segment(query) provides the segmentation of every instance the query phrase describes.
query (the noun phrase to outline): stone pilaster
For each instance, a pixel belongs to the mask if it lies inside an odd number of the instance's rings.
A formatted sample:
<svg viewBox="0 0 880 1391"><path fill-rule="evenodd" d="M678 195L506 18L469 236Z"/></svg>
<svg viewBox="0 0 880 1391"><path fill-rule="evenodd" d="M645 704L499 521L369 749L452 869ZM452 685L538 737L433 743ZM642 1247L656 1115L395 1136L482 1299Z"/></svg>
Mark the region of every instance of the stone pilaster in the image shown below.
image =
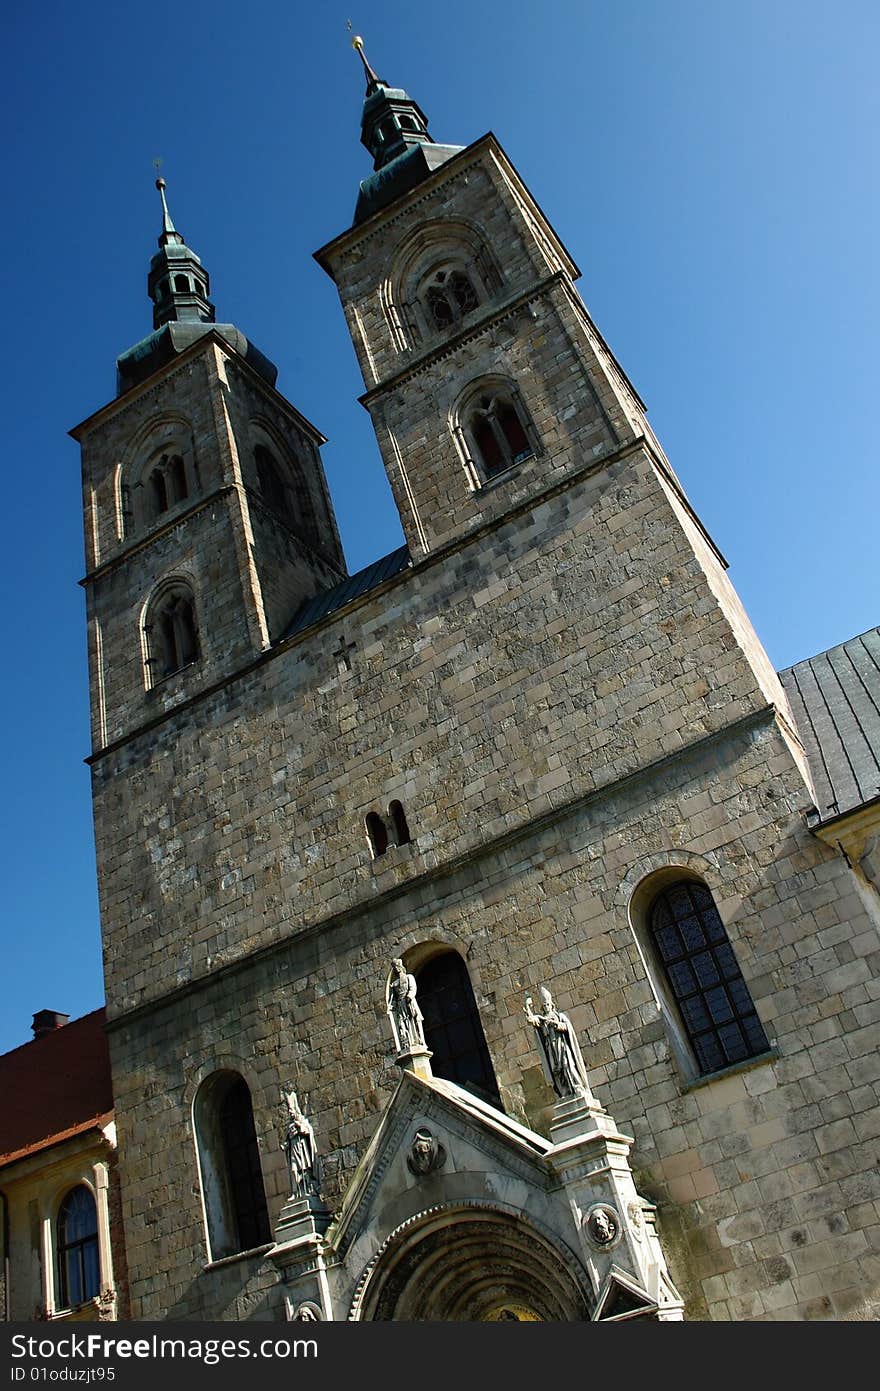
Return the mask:
<svg viewBox="0 0 880 1391"><path fill-rule="evenodd" d="M656 1230L653 1207L638 1194L628 1159L633 1139L619 1132L612 1118L586 1095L561 1100L555 1106L549 1135L553 1146L547 1156L563 1183L579 1235L582 1255L596 1296L596 1320L650 1317L665 1321L682 1319L683 1302L671 1281Z"/></svg>

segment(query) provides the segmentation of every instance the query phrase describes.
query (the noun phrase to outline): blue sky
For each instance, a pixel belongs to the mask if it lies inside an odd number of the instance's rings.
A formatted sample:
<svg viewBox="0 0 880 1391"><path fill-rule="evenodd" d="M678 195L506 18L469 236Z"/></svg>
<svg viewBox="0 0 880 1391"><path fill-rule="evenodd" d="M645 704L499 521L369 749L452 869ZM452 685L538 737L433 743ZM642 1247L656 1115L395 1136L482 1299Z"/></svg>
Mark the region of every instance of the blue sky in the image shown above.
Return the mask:
<svg viewBox="0 0 880 1391"><path fill-rule="evenodd" d="M273 0L71 6L19 7L7 20L8 69L0 93L11 146L3 169L8 210L3 225L5 488L8 545L3 626L5 728L3 998L0 1052L28 1040L32 1012L47 1007L79 1015L102 1002L98 916L87 768L88 708L78 450L65 432L113 396L115 357L151 329L145 277L160 225L152 159L161 156L173 218L209 269L219 319L236 322L279 366L279 387L330 439L324 458L351 570L397 546L401 535L367 416L356 400L361 384L335 290L310 254L349 224L359 183L371 166L358 142L362 80L345 22L350 17L380 75L408 89L428 114L435 139L464 145L493 129L582 269L581 294L648 405L651 419L698 512L731 564L731 575L776 666L783 667L880 622L876 580L878 492L874 437L880 310L877 159L879 9L874 0L736 0L452 1L438 7L372 0L355 10Z"/></svg>

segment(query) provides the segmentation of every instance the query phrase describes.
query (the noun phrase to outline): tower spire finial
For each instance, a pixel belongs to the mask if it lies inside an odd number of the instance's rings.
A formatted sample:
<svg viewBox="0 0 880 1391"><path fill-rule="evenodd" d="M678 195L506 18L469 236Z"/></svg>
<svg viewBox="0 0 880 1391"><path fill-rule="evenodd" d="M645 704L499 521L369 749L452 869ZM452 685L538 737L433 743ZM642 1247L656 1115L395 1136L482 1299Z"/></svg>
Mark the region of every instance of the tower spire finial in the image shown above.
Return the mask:
<svg viewBox="0 0 880 1391"><path fill-rule="evenodd" d="M364 52L364 40L359 34L352 39L352 47L357 51L363 65L366 78L366 92L368 96L374 89L383 84L381 79L372 67Z"/></svg>
<svg viewBox="0 0 880 1391"><path fill-rule="evenodd" d="M214 306L209 301L209 277L199 258L185 243L184 238L175 227L168 208L165 191L167 182L161 175L154 180L162 204L162 230L158 239L159 251L152 257L148 282L148 291L154 306L154 330L171 321L214 322Z"/></svg>
<svg viewBox="0 0 880 1391"><path fill-rule="evenodd" d="M183 244L183 237L177 232L170 215L165 195L166 181L160 176L155 180L155 185L160 194L163 216L163 227L159 242L160 247L170 244Z"/></svg>

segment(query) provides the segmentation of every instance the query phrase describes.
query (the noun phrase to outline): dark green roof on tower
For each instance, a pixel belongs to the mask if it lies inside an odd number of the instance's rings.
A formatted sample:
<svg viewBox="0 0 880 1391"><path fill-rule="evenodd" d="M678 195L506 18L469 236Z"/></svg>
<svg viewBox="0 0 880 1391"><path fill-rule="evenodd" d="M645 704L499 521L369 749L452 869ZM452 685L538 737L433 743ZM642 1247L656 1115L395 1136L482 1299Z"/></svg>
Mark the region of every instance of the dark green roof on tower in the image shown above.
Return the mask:
<svg viewBox="0 0 880 1391"><path fill-rule="evenodd" d="M117 358L117 394L121 395L150 376L199 339L214 329L273 386L278 375L275 366L232 324L215 324L215 308L208 298L210 286L209 276L196 253L191 250L175 227L169 211L165 194L165 179L156 179L162 206L162 230L158 239L159 249L151 258L147 290L153 303L153 332Z"/></svg>
<svg viewBox="0 0 880 1391"><path fill-rule="evenodd" d="M389 86L375 71L365 56L363 38L356 36L352 43L361 58L366 78L366 88L361 127L361 141L374 159L374 174L362 182L354 219L357 224L413 187L462 147L439 145L428 132L428 120L419 106L405 90Z"/></svg>
<svg viewBox="0 0 880 1391"><path fill-rule="evenodd" d="M175 228L169 212L165 194L165 180L160 177L155 182L161 198L163 220L162 231L158 240L160 250L152 257L148 281L148 292L154 304L153 325L156 330L170 321L190 321L213 322L215 318L214 306L208 301L209 277L199 258L185 243L183 237Z"/></svg>

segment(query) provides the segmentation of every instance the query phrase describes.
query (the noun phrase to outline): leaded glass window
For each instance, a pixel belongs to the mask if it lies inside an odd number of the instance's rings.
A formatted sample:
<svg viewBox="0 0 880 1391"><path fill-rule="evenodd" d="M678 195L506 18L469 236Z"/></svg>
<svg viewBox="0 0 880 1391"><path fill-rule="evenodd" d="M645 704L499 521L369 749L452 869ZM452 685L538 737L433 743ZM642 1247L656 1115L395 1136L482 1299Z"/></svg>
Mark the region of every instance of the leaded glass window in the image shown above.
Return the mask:
<svg viewBox="0 0 880 1391"><path fill-rule="evenodd" d="M701 1072L710 1073L767 1051L770 1046L711 894L704 884L683 880L663 890L654 901L650 913L650 932Z"/></svg>
<svg viewBox="0 0 880 1391"><path fill-rule="evenodd" d="M96 1206L94 1196L83 1184L69 1192L61 1206L57 1220L59 1293L62 1308L72 1308L97 1296L100 1291L100 1276Z"/></svg>

